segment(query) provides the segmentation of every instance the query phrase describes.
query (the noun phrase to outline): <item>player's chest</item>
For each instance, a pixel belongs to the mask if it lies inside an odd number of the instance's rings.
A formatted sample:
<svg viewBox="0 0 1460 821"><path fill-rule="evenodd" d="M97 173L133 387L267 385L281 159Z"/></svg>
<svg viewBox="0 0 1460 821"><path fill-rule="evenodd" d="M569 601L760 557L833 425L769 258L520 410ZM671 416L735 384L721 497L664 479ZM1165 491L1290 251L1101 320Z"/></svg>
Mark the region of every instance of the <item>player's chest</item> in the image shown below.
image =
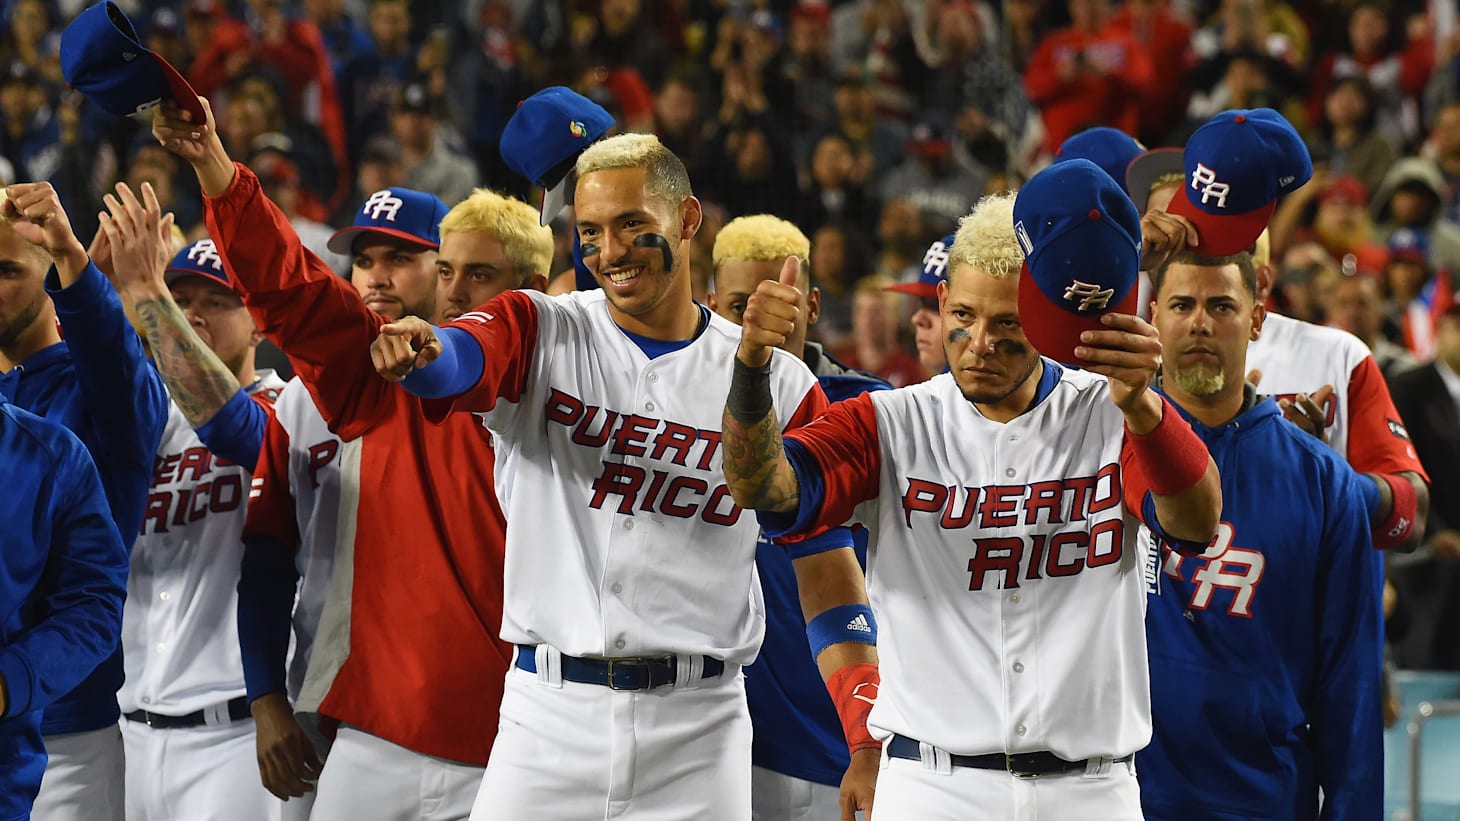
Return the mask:
<svg viewBox="0 0 1460 821"><path fill-rule="evenodd" d="M140 536L167 536L169 541L189 541L203 538L210 522L232 514L241 517L250 492L250 475L243 467L211 452L180 416L170 419L154 461L146 507Z"/></svg>

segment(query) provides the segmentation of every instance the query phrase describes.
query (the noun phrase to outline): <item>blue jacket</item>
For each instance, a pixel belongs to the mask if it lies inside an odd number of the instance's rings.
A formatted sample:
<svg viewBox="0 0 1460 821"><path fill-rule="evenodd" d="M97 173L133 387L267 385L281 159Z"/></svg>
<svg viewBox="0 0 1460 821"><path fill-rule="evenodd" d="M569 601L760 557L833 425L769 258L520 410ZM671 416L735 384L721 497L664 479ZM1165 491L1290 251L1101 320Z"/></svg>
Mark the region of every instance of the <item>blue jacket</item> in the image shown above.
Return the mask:
<svg viewBox="0 0 1460 821"><path fill-rule="evenodd" d="M850 762L847 742L835 708L810 650L791 555L786 547L772 543L763 536L757 546L756 562L766 610L766 631L760 654L753 664L745 668L747 697L753 725L753 764L771 771L818 783L838 786ZM892 386L877 377L850 369L825 354L816 344L808 342L806 360L830 400L835 402L874 390L887 390ZM852 545L864 569L866 564L867 530L838 528L815 539L797 544L797 556Z"/></svg>
<svg viewBox="0 0 1460 821"><path fill-rule="evenodd" d="M1163 548L1153 551L1146 575L1149 590L1147 619L1154 733L1150 746L1136 757L1145 818L1155 820L1371 821L1382 817L1383 747L1380 699L1382 620L1376 564L1360 477L1328 446L1285 421L1273 399L1266 397L1217 430L1189 420L1207 446L1221 474L1223 508L1218 539L1203 556L1182 558Z"/></svg>
<svg viewBox="0 0 1460 821"><path fill-rule="evenodd" d="M0 820L27 820L45 770L46 756L41 733L42 709L79 683L118 645L129 560L111 515L93 462L78 438L67 430L7 403L0 395L0 465L4 466L5 487L0 496L0 655L0 682L7 702L0 716Z"/></svg>
<svg viewBox="0 0 1460 821"><path fill-rule="evenodd" d="M37 352L0 377L0 388L19 407L68 428L86 446L99 474L112 517L129 551L140 530L156 451L166 424L168 403L162 379L148 361L140 339L127 321L117 293L94 265L89 265L78 280L61 290L53 268L45 281L67 340ZM94 730L115 724L120 717L115 695L124 678L119 641L111 653L84 682L46 710L43 733L53 735Z"/></svg>

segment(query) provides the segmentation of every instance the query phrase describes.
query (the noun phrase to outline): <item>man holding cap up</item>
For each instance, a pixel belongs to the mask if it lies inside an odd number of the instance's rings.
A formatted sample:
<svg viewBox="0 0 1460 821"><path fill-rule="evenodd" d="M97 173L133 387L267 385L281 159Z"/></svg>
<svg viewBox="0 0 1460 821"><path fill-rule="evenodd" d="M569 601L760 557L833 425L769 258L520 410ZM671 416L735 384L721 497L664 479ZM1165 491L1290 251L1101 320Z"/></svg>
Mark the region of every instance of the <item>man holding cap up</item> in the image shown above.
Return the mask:
<svg viewBox="0 0 1460 821"><path fill-rule="evenodd" d="M750 419L748 410L770 407L763 382L741 374L763 347L778 343L795 318L794 295L774 282L762 283L746 311L724 430L725 470L738 503L757 509L769 534L815 533L853 519L870 526L868 594L879 624L882 684L867 724L889 755L879 778L877 819L1140 819L1142 813L1131 758L1151 737L1137 521L1198 553L1216 532L1221 501L1216 468L1187 423L1150 389L1161 351L1153 328L1125 311L1133 297L1141 245L1139 217L1118 184L1091 162L1072 159L1035 175L1017 197L986 197L962 222L949 255L948 280L938 287L950 372L915 386L853 397L782 438L772 410ZM1060 366L1078 358L1085 371Z"/></svg>

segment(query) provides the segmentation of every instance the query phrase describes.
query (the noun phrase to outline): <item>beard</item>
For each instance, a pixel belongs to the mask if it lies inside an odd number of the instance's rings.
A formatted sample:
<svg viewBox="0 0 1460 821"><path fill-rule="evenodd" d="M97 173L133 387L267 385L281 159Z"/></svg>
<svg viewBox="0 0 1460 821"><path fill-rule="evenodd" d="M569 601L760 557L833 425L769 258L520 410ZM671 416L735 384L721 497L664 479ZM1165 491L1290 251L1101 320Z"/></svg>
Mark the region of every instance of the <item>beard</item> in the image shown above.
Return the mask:
<svg viewBox="0 0 1460 821"><path fill-rule="evenodd" d="M1181 390L1195 397L1206 397L1215 395L1226 387L1225 373L1220 366L1203 363L1186 367L1176 367L1172 369L1172 379Z"/></svg>
<svg viewBox="0 0 1460 821"><path fill-rule="evenodd" d="M1029 379L1040 362L1038 355L1029 358L1028 363L1023 371L1003 386L983 388L966 388L959 383L960 392L971 403L982 405L990 405L999 403L1019 390ZM1006 341L999 344L1010 346L1001 350L1002 354L1023 355L1028 349L1016 343ZM954 360L948 359L949 364Z"/></svg>
<svg viewBox="0 0 1460 821"><path fill-rule="evenodd" d="M23 308L8 321L0 321L0 349L7 349L13 346L22 334L26 332L35 322L43 308L45 296L43 292L33 303Z"/></svg>

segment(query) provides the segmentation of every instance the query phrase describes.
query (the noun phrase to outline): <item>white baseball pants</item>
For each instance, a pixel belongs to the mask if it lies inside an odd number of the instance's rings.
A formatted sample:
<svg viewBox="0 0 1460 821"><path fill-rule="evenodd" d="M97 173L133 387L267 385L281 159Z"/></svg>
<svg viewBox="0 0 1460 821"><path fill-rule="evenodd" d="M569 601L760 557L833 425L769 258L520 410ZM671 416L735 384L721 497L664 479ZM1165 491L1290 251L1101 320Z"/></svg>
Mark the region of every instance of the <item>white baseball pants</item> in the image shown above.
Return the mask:
<svg viewBox="0 0 1460 821"><path fill-rule="evenodd" d="M614 691L605 686L562 681L549 673L558 665L539 663L537 674L513 667L508 673L500 713L500 728L471 817L472 821L670 821L745 821L750 815L751 730L742 677L734 664L721 675L701 680L687 676L675 685L640 691Z"/></svg>
<svg viewBox="0 0 1460 821"><path fill-rule="evenodd" d="M251 720L191 728L158 729L123 718L122 731L126 752L126 821L280 821L284 804L265 790L259 776L254 725Z"/></svg>
<svg viewBox="0 0 1460 821"><path fill-rule="evenodd" d="M798 778L756 766L751 771L752 804L751 821L840 821L839 788Z"/></svg>
<svg viewBox="0 0 1460 821"><path fill-rule="evenodd" d="M1077 773L1022 779L998 770L940 767L932 759L921 762L887 757L885 751L877 784L874 816L877 821L1042 821L1142 821L1138 781L1132 763L1114 763L1103 776L1090 777Z"/></svg>
<svg viewBox="0 0 1460 821"><path fill-rule="evenodd" d="M316 789L311 821L466 821L483 777L483 768L421 754L350 726L341 726L331 747Z"/></svg>
<svg viewBox="0 0 1460 821"><path fill-rule="evenodd" d="M124 747L120 729L114 725L99 730L44 737L48 760L39 795L32 810L33 821L122 821L124 814Z"/></svg>

